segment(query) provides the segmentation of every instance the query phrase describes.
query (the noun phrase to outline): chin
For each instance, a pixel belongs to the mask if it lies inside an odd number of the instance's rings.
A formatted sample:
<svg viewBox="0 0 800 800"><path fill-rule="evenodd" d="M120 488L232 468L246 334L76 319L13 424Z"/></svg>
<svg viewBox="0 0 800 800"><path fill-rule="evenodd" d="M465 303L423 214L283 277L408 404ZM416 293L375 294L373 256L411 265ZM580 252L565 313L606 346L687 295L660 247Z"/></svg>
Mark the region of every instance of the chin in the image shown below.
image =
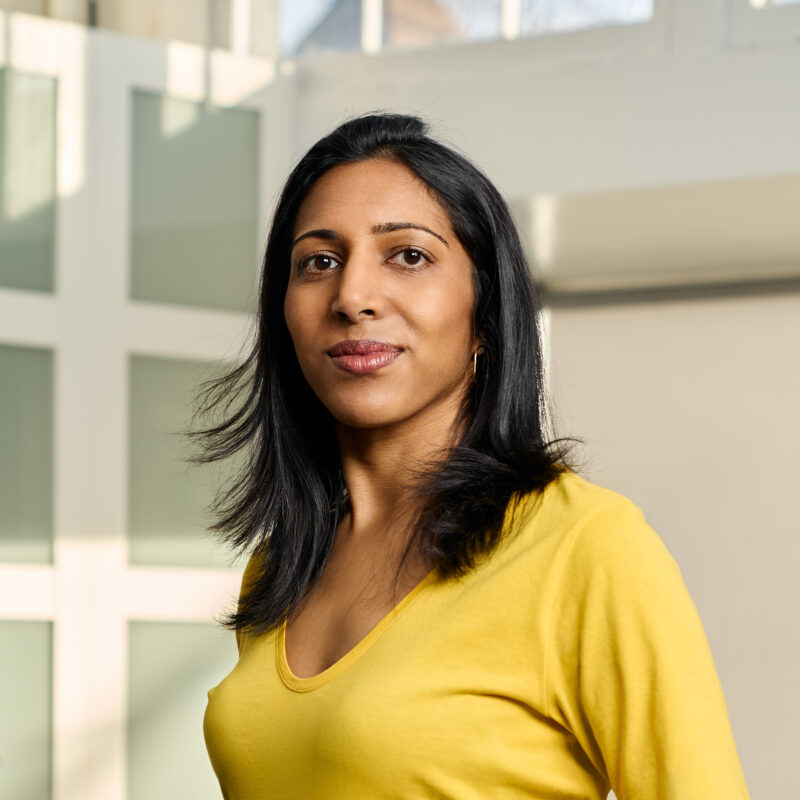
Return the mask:
<svg viewBox="0 0 800 800"><path fill-rule="evenodd" d="M416 409L406 409L398 407L397 398L389 399L383 402L375 398L360 398L348 398L344 403L342 397L333 402L323 402L335 421L341 425L356 429L367 429L385 427L401 422L413 414Z"/></svg>
<svg viewBox="0 0 800 800"><path fill-rule="evenodd" d="M337 423L346 427L365 430L386 427L400 422L404 419L404 415L395 415L377 410L370 411L369 409L362 408L358 409L338 409L334 410L330 409L332 415Z"/></svg>
<svg viewBox="0 0 800 800"><path fill-rule="evenodd" d="M378 428L400 422L413 414L417 410L416 403L412 409L407 397L401 397L397 391L387 391L387 387L382 387L376 391L378 387L352 386L345 391L334 391L318 394L319 399L337 423L351 428L360 429Z"/></svg>

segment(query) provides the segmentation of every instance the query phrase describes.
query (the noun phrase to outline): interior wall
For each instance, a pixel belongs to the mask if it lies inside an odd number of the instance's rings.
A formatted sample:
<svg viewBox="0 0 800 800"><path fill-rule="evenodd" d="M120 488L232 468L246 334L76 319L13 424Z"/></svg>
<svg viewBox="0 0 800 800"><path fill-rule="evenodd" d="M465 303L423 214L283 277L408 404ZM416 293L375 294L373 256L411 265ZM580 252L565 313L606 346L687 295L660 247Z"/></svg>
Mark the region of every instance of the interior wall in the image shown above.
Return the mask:
<svg viewBox="0 0 800 800"><path fill-rule="evenodd" d="M796 666L800 653L800 628L796 625L800 588L795 572L800 559L796 501L798 443L800 439L800 375L796 349L800 338L800 294L769 297L695 300L552 310L551 315L551 370L556 425L559 434L581 436L587 445L574 451L586 459L584 475L635 500L676 558L705 625L723 687L751 797L800 797L800 779L790 767L795 752L795 713L800 706Z"/></svg>
<svg viewBox="0 0 800 800"><path fill-rule="evenodd" d="M800 91L796 77L800 72L800 48L793 46L736 48L708 38L703 47L683 55L670 38L672 30L664 21L652 39L605 35L611 31L586 31L608 41L610 51L566 58L545 51L536 40L488 43L415 52L400 52L377 57L355 54L322 57L297 64L296 152L298 156L322 134L351 115L380 108L421 113L432 122L437 133L468 153L492 178L506 195L513 197L543 192L562 193L677 184L800 172ZM719 4L703 0L697 6L712 9Z"/></svg>

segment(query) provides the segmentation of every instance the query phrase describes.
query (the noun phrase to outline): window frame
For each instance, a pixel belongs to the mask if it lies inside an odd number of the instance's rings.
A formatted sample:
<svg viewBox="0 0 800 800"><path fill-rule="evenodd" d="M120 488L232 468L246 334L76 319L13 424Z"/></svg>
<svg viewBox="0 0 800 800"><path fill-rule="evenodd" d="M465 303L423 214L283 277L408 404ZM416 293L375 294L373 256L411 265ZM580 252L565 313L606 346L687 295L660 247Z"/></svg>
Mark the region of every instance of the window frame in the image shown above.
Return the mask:
<svg viewBox="0 0 800 800"><path fill-rule="evenodd" d="M383 0L361 0L361 13L362 25L360 49L344 50L321 50L317 52L294 55L280 55L280 59L290 71L295 61L303 64L329 60L332 55L343 58L378 54L390 58L408 53L435 52L443 48L472 52L471 48L520 48L527 52L534 50L547 62L557 64L574 61L606 59L610 51L623 57L644 55L659 56L664 50L671 0L653 0L653 15L647 22L605 25L577 30L528 34L521 32L521 3L517 0L500 0L500 32L497 37L477 40L457 41L446 41L433 45L428 44L411 47L386 46L383 41Z"/></svg>

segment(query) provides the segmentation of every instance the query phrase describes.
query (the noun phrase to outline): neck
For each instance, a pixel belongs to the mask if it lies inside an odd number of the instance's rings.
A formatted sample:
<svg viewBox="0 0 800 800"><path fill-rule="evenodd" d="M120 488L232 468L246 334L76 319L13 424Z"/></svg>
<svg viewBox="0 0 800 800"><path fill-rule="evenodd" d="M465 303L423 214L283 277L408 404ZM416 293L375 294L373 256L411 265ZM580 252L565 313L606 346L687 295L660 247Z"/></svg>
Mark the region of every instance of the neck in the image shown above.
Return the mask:
<svg viewBox="0 0 800 800"><path fill-rule="evenodd" d="M350 512L346 527L350 538L357 539L380 537L392 530L407 530L419 510L419 501L414 483L424 472L442 461L456 441L459 433L456 429L458 408L438 408L421 418L379 428L359 429L338 425L337 432L342 469L350 497Z"/></svg>

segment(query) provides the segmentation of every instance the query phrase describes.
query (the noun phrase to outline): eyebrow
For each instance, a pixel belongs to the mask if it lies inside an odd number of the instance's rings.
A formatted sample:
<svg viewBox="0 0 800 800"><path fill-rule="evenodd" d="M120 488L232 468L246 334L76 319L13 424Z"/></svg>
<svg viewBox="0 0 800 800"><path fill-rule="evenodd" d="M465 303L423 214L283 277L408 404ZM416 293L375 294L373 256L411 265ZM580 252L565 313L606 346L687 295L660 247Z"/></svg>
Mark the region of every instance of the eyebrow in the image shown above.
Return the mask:
<svg viewBox="0 0 800 800"><path fill-rule="evenodd" d="M427 227L418 223L408 222L385 222L373 226L372 232L376 234L389 233L399 230L410 229L421 230L428 233L438 239L449 248L449 244L444 237ZM293 248L297 243L306 238L319 238L329 240L337 240L341 237L337 232L331 229L316 229L305 232L293 240L291 247Z"/></svg>
<svg viewBox="0 0 800 800"><path fill-rule="evenodd" d="M449 244L444 237L427 227L423 225L411 222L387 222L378 224L373 227L373 233L387 233L399 230L408 229L413 229L425 231L441 241L449 248Z"/></svg>

